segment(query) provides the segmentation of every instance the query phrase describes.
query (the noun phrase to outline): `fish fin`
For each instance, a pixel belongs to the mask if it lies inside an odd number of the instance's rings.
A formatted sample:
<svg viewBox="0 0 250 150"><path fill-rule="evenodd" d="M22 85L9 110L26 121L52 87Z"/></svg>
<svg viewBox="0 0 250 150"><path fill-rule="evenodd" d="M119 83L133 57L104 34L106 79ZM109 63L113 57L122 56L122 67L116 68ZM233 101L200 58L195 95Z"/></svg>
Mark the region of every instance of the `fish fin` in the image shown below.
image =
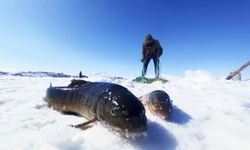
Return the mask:
<svg viewBox="0 0 250 150"><path fill-rule="evenodd" d="M70 125L75 128L79 128L85 130L83 129L87 129L93 126L91 125L90 127L90 124L98 120L99 119L95 118L94 119L87 121L77 125Z"/></svg>

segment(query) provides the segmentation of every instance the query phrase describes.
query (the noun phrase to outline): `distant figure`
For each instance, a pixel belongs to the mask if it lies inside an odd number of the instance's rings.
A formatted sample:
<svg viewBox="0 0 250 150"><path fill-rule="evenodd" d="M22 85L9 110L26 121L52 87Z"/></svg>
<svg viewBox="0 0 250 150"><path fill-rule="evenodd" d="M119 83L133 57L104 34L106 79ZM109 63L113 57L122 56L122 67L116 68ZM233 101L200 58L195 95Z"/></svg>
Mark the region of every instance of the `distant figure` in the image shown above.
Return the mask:
<svg viewBox="0 0 250 150"><path fill-rule="evenodd" d="M160 71L159 68L159 59L162 54L163 50L158 40L154 39L153 38L151 34L148 34L146 37L142 47L142 57L141 61L143 64L142 76L143 78L146 74L147 68L149 63L151 59L153 59L155 70L155 77L158 78L159 78Z"/></svg>
<svg viewBox="0 0 250 150"><path fill-rule="evenodd" d="M79 77L80 78L84 77L82 76L82 72L80 70Z"/></svg>

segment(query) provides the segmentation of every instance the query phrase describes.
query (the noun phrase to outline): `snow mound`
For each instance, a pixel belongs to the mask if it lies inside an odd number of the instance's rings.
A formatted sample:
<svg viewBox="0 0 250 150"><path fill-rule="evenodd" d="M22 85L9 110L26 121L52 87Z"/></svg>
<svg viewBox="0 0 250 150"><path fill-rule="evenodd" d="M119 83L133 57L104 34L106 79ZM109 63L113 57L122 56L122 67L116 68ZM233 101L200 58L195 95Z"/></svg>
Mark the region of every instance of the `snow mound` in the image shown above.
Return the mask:
<svg viewBox="0 0 250 150"><path fill-rule="evenodd" d="M204 70L198 70L194 71L188 70L185 72L185 79L188 80L203 81L209 81L213 79L212 75L208 72Z"/></svg>

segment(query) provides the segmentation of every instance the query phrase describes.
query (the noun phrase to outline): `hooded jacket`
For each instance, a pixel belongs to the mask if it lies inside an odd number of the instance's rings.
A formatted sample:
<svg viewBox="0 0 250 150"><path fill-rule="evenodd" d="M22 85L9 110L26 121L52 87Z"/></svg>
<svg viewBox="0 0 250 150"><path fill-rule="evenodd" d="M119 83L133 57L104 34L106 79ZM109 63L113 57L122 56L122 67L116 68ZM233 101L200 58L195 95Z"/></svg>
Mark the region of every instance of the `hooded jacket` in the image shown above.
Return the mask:
<svg viewBox="0 0 250 150"><path fill-rule="evenodd" d="M161 46L158 40L153 39L153 38L150 34L148 35L147 35L144 42L142 46L142 60L145 60L147 58L151 58L157 56L159 58L161 56L163 51Z"/></svg>

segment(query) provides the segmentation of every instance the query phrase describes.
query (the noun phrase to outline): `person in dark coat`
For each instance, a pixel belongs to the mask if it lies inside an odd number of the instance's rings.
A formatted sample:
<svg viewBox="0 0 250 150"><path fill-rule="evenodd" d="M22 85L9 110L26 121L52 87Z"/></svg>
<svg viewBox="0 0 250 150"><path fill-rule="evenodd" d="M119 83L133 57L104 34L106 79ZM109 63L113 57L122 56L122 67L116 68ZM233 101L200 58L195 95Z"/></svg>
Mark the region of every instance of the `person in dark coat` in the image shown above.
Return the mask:
<svg viewBox="0 0 250 150"><path fill-rule="evenodd" d="M82 72L80 70L79 74L79 78L80 78L84 77L82 76Z"/></svg>
<svg viewBox="0 0 250 150"><path fill-rule="evenodd" d="M155 70L155 77L158 78L159 78L160 71L159 64L159 59L163 52L163 50L158 40L154 39L151 34L148 34L146 37L142 47L142 57L141 61L143 64L142 77L145 77L148 65L151 59L153 59Z"/></svg>

